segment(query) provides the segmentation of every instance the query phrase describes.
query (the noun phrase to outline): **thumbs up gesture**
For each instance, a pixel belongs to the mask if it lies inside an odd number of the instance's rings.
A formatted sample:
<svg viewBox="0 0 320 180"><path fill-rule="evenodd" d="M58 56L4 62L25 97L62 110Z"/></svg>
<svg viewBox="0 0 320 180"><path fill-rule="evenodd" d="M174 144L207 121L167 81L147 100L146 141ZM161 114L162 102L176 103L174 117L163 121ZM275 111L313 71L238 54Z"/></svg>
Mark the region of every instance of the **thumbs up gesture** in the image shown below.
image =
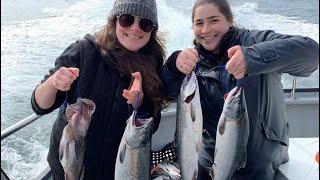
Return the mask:
<svg viewBox="0 0 320 180"><path fill-rule="evenodd" d="M248 70L248 66L244 55L240 46L238 45L236 46L234 46L228 49L228 56L229 60L226 65L226 70L230 73L228 74L233 74L236 79L241 79L246 75Z"/></svg>

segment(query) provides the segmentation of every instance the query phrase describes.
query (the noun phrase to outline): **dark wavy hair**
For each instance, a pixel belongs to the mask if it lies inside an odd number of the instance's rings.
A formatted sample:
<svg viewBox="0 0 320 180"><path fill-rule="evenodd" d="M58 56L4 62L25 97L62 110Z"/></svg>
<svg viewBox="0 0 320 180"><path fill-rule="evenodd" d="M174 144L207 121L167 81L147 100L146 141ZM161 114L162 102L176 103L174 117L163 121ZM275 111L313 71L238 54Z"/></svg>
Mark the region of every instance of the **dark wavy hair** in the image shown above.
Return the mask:
<svg viewBox="0 0 320 180"><path fill-rule="evenodd" d="M191 15L192 24L194 20L195 10L196 10L198 6L208 4L214 4L219 10L226 18L229 22L233 23L233 14L230 6L227 0L197 0L194 4L192 12L192 17Z"/></svg>
<svg viewBox="0 0 320 180"><path fill-rule="evenodd" d="M108 23L99 31L95 33L95 41L100 47L101 53L105 55L111 55L115 59L117 67L119 68L120 72L127 76L131 78L131 73L138 71L142 74L142 80L143 92L149 99L153 104L154 113L156 113L167 106L167 99L164 95L163 85L158 74L164 62L165 56L165 49L164 42L163 38L157 35L157 27L152 31L149 42L137 52L133 52L128 50L121 45L116 36L116 17L108 17Z"/></svg>

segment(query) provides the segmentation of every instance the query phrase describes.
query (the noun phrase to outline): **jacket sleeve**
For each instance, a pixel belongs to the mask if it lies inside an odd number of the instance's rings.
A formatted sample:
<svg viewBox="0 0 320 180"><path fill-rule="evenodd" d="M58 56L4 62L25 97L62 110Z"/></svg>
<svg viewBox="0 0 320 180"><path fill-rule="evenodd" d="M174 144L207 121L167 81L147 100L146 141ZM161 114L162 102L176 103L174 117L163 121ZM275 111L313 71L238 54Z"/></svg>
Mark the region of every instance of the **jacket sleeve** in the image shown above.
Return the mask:
<svg viewBox="0 0 320 180"><path fill-rule="evenodd" d="M268 73L272 72L287 73L291 75L304 77L308 76L318 68L319 64L319 44L310 38L306 37L299 36L287 35L278 34L271 30L264 31L252 30L245 33L242 43L241 47L245 56L248 66L248 75L252 75Z"/></svg>
<svg viewBox="0 0 320 180"><path fill-rule="evenodd" d="M80 67L80 57L84 55L82 55L80 50L82 46L79 40L78 42L73 43L56 59L54 67L50 69L48 74L44 76L44 78L41 82L40 84L43 83L61 67ZM39 115L47 114L51 112L57 108L61 106L61 105L65 100L66 96L66 92L58 91L56 95L56 98L54 103L51 108L45 109L41 109L38 105L35 100L35 88L32 93L31 100L31 105L34 112ZM75 87L75 83L71 84L71 89Z"/></svg>
<svg viewBox="0 0 320 180"><path fill-rule="evenodd" d="M172 53L164 65L161 70L160 77L162 81L166 95L172 100L176 100L178 96L180 89L181 84L183 79L185 76L184 74L177 69L176 65L176 61L178 54L182 51L177 51L173 53Z"/></svg>

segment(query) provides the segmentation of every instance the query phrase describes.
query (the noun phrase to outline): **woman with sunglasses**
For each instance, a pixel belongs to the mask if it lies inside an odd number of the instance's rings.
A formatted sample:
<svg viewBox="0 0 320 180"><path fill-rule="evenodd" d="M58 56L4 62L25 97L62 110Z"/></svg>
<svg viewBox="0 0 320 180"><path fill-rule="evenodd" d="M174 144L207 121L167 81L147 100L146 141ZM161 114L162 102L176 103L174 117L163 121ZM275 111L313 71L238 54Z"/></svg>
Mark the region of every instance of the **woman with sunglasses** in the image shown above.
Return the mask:
<svg viewBox="0 0 320 180"><path fill-rule="evenodd" d="M59 113L52 130L48 158L48 162L53 173L54 179L64 179L64 171L59 161L59 145L63 129L67 123L65 115L66 104L74 104L78 97L92 99L96 106L86 138L84 158L84 179L114 179L115 162L119 144L126 126L126 122L135 108L138 117L145 118L154 117L154 132L158 127L164 102L161 80L158 74L162 66L165 55L164 44L157 34L158 26L156 0L116 0L106 25L98 32L93 35L86 35L84 39L72 43L56 60L55 65L35 89L32 95L32 108L38 114L47 114L60 107Z"/></svg>
<svg viewBox="0 0 320 180"><path fill-rule="evenodd" d="M262 31L241 29L234 26L233 16L227 0L197 0L193 6L192 17L193 30L195 38L194 43L195 47L174 52L168 59L162 70L162 78L165 89L170 97L177 98L183 77L195 68L198 81L203 118L203 145L200 151L198 163L198 180L211 179L209 172L213 165L216 133L217 124L224 104L224 94L237 84L244 89L250 125L250 133L247 148L246 166L236 172L235 178L244 179L259 179L268 180L275 179L275 174L279 165L288 161L288 130L289 125L285 117L285 105L281 82L281 73L288 73L295 76L308 76L319 67L319 45L313 40L307 37L278 34L271 30ZM231 74L235 78L228 78Z"/></svg>

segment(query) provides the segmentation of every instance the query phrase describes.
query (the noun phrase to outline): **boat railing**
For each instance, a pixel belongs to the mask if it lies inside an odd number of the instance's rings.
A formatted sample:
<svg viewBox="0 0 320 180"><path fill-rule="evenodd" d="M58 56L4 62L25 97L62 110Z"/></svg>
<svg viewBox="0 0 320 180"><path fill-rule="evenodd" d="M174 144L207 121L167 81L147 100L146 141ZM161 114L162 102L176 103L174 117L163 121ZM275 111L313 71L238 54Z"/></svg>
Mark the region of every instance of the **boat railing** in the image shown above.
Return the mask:
<svg viewBox="0 0 320 180"><path fill-rule="evenodd" d="M23 128L29 124L33 122L42 116L43 115L37 115L34 113L25 118L19 121L13 125L9 127L2 131L1 132L1 140L2 140L7 137L19 130Z"/></svg>

